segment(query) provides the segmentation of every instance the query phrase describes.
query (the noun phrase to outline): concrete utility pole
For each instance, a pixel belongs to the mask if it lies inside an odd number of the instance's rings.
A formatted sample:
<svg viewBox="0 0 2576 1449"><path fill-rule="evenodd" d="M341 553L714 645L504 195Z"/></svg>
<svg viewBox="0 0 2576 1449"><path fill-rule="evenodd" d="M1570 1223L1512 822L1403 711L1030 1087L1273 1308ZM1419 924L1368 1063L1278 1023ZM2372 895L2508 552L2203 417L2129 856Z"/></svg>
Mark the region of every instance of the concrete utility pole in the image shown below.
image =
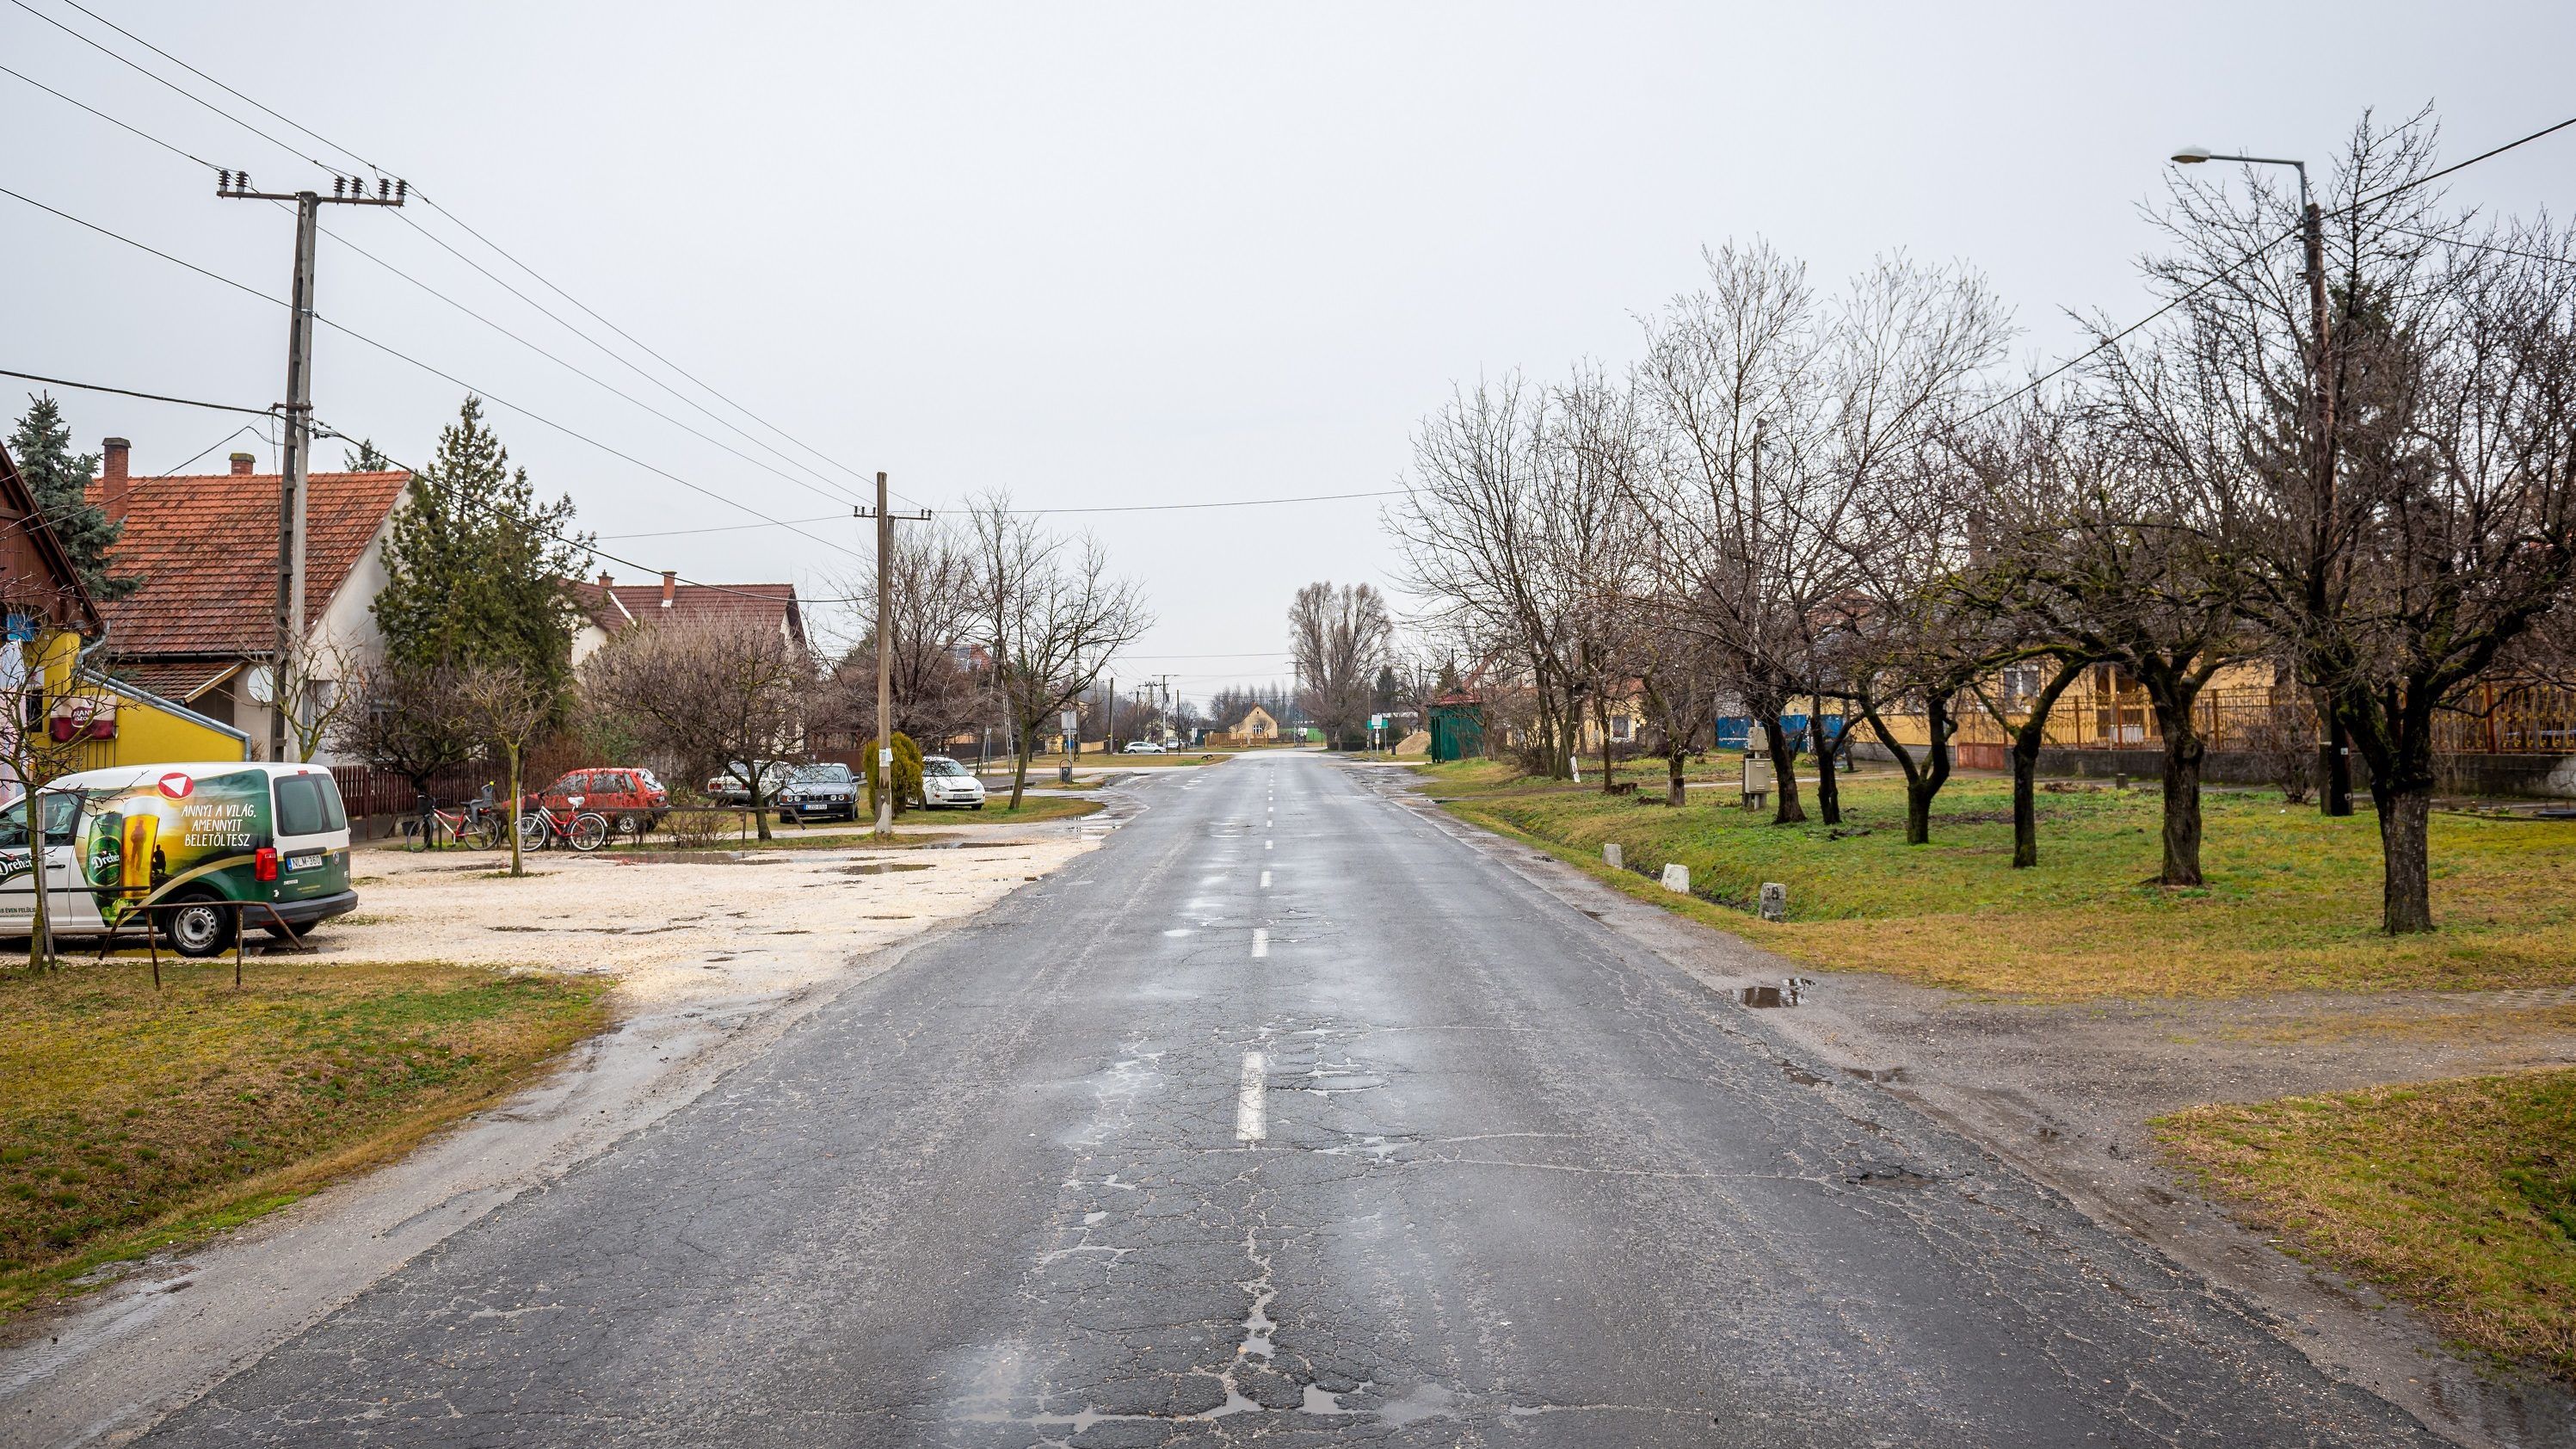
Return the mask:
<svg viewBox="0 0 2576 1449"><path fill-rule="evenodd" d="M270 721L268 759L283 763L287 746L287 715L302 689L289 683L303 634L307 499L311 444L310 362L315 250L319 204L329 203L400 207L407 197L407 181L377 180L375 195L369 195L363 179L334 176L334 194L326 199L313 190L288 194L255 192L246 172L219 170L218 197L295 203L297 221L290 303L285 434L280 492L274 655L270 671Z"/></svg>
<svg viewBox="0 0 2576 1449"><path fill-rule="evenodd" d="M874 835L880 840L892 838L895 789L891 743L891 684L893 617L889 563L893 537L893 525L899 517L889 512L887 473L880 471L875 475L876 499L873 511L863 506L853 510L856 516L876 520L877 601L874 621L877 646L877 808ZM926 521L932 516L927 511L899 516L906 521Z"/></svg>

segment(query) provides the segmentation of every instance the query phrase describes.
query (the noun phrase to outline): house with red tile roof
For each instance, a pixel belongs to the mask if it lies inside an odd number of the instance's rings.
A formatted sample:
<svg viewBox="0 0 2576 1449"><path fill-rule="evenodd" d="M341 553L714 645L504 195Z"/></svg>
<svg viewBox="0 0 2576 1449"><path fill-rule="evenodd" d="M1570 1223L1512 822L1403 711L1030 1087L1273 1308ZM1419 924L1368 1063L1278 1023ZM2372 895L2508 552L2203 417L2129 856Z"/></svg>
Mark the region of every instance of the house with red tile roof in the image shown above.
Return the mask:
<svg viewBox="0 0 2576 1449"><path fill-rule="evenodd" d="M99 606L109 628L110 670L116 677L247 733L259 758L269 738L268 672L274 656L279 475L255 472L251 453L233 453L227 474L140 477L130 474L125 440L107 439L101 475L90 484L89 499L125 527L110 557L117 574L143 576L143 585L125 598ZM313 643L353 664L371 664L382 656L382 637L369 606L387 582L384 551L391 518L406 498L410 472L312 472L307 497L305 624Z"/></svg>
<svg viewBox="0 0 2576 1449"><path fill-rule="evenodd" d="M809 647L794 584L703 585L679 583L675 572L665 570L658 585L620 585L605 571L593 582L577 582L569 586L588 619L576 633L570 657L576 666L610 639L640 623L721 624L748 622L776 628L794 647Z"/></svg>

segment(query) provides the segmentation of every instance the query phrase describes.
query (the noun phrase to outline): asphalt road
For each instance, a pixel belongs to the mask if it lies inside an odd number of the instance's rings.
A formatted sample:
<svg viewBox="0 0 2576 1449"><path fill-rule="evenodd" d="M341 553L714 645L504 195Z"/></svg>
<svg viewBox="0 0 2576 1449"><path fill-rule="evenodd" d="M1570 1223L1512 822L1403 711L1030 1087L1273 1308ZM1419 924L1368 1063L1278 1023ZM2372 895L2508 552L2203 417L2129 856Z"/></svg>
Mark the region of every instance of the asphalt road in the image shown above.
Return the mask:
<svg viewBox="0 0 2576 1449"><path fill-rule="evenodd" d="M1154 780L1147 810L1086 859L828 1005L706 1095L544 1191L501 1208L220 1386L150 1437L154 1445L1152 1445L1260 1438L1291 1443L1701 1445L2388 1445L2438 1442L2383 1402L2325 1379L2252 1312L2124 1242L1871 1085L1821 1077L1743 1011L1322 758L1272 754Z"/></svg>

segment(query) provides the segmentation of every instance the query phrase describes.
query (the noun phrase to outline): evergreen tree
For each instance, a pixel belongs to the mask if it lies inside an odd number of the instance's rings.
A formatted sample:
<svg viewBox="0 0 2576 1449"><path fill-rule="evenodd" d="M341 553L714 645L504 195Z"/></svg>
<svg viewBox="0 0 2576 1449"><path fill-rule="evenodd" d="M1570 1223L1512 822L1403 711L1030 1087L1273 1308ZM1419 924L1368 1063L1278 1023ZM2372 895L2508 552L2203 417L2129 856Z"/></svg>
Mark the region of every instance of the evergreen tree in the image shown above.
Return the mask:
<svg viewBox="0 0 2576 1449"><path fill-rule="evenodd" d="M73 453L70 430L56 401L46 394L30 396L31 406L8 439L8 448L29 486L36 503L94 600L103 602L126 597L143 584L142 576L115 577L109 572L110 551L121 534L123 524L109 520L102 509L86 500L85 488L98 469L99 455Z"/></svg>
<svg viewBox="0 0 2576 1449"><path fill-rule="evenodd" d="M406 506L395 515L385 551L389 581L372 604L392 664L414 669L484 666L514 668L560 692L570 681L570 646L580 615L566 585L588 568L587 540L570 533L574 507L568 496L540 504L524 468L510 469L506 449L482 420L481 400L467 396L457 423L443 430L434 457L410 485Z"/></svg>
<svg viewBox="0 0 2576 1449"><path fill-rule="evenodd" d="M384 453L380 451L370 438L360 439L354 448L344 450L344 471L355 472L375 472L390 471L394 466Z"/></svg>

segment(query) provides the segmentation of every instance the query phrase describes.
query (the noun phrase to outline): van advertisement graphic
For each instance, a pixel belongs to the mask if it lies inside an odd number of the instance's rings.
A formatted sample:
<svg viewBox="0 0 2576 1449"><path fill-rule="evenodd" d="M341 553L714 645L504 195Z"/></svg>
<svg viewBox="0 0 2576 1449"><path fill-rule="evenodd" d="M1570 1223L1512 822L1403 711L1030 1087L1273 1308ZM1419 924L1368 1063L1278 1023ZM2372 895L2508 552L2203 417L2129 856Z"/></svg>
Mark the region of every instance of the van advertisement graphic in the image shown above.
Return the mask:
<svg viewBox="0 0 2576 1449"><path fill-rule="evenodd" d="M172 770L147 783L89 797L84 803L77 858L103 920L111 925L172 885L230 868L251 869L253 853L269 833L270 793L266 774L252 770L200 778Z"/></svg>

